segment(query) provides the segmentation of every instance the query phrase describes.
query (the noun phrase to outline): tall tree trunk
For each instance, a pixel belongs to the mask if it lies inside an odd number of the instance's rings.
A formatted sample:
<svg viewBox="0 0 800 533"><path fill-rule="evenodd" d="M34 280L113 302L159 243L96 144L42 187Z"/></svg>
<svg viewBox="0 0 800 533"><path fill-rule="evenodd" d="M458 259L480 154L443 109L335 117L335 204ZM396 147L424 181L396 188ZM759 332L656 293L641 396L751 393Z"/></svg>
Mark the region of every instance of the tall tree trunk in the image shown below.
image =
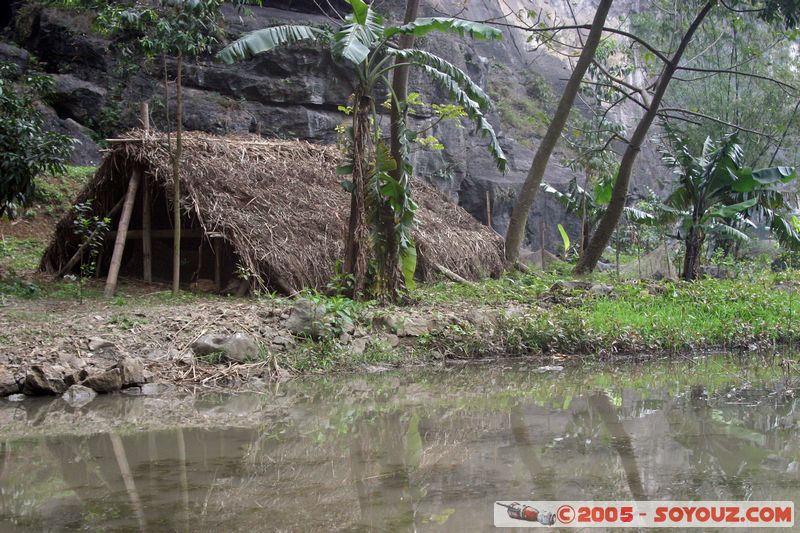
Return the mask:
<svg viewBox="0 0 800 533"><path fill-rule="evenodd" d="M182 53L179 52L177 58L176 93L176 146L172 161L173 181L173 223L174 227L173 246L173 276L172 291L173 295L178 295L180 288L180 259L181 237L181 199L180 176L180 162L182 154L182 124L183 106L182 83Z"/></svg>
<svg viewBox="0 0 800 533"><path fill-rule="evenodd" d="M391 155L398 167L390 173L394 179L400 182L405 179L411 180L411 176L406 176L404 167L405 157L402 138L405 134L405 126L407 115L407 109L405 105L409 73L409 65L402 65L394 69L392 80L392 88L394 96L391 101L390 144ZM385 292L390 299L394 299L399 291L401 279L399 272L398 261L400 252L395 227L394 213L388 202L383 202L381 206L381 234L385 249L384 271L382 275ZM404 24L416 20L419 7L419 0L407 0ZM413 34L403 34L398 41L398 48L405 49L413 46L415 38ZM395 63L403 63L403 60L396 59Z"/></svg>
<svg viewBox="0 0 800 533"><path fill-rule="evenodd" d="M661 102L672 78L689 43L706 16L716 4L716 0L712 0L706 3L687 30L671 60L664 67L656 85L655 91L644 115L639 122L623 155L613 189L610 202L593 235L588 247L576 265L574 272L580 275L587 274L595 268L611 238L623 212L627 197L633 166L648 133L649 129L658 113Z"/></svg>
<svg viewBox="0 0 800 533"><path fill-rule="evenodd" d="M357 90L355 96L355 106L353 116L353 170L352 174L353 186L351 197L351 206L348 230L345 243L345 250L344 271L352 277L352 288L351 297L356 298L363 297L365 292L369 252L369 241L370 233L367 224L365 209L366 186L369 175L369 168L373 150L369 118L371 107L371 99L361 91Z"/></svg>
<svg viewBox="0 0 800 533"><path fill-rule="evenodd" d="M530 210L533 204L551 155L567 121L582 80L595 55L596 50L602 36L602 30L613 0L601 0L597 10L588 36L575 67L567 83L552 120L536 152L525 182L513 208L505 242L506 259L512 263L518 260Z"/></svg>
<svg viewBox="0 0 800 533"><path fill-rule="evenodd" d="M700 258L702 247L704 240L704 236L701 231L694 224L690 229L685 241L685 250L683 270L683 278L687 281L693 281L699 277Z"/></svg>

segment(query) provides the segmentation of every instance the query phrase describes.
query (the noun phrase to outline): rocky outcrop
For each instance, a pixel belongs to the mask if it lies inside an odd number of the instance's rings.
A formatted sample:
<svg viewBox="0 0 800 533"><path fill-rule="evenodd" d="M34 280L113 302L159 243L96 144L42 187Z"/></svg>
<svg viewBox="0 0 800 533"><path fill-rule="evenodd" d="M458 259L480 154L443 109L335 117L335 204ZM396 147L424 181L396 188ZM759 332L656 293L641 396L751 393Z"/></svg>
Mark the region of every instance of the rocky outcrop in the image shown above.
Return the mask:
<svg viewBox="0 0 800 533"><path fill-rule="evenodd" d="M21 387L10 370L4 367L0 367L0 397L2 397L17 393L21 390Z"/></svg>
<svg viewBox="0 0 800 533"><path fill-rule="evenodd" d="M54 75L55 88L53 92L52 105L60 117L72 119L78 123L87 123L91 118L104 103L108 91L90 82L82 80L71 74Z"/></svg>
<svg viewBox="0 0 800 533"><path fill-rule="evenodd" d="M37 396L44 395L59 395L63 393L80 378L70 369L57 365L34 365L27 374L23 386L23 393L27 395Z"/></svg>

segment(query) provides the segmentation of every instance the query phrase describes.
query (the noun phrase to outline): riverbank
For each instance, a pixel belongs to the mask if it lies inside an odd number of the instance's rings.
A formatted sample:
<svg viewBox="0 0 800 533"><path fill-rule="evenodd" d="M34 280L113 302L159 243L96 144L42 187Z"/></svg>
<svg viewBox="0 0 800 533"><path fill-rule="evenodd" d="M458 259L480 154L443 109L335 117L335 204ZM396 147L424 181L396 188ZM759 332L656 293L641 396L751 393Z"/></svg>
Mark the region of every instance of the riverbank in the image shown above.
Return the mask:
<svg viewBox="0 0 800 533"><path fill-rule="evenodd" d="M150 393L158 387L140 387L144 383L233 388L250 381L285 379L305 374L348 371L371 372L398 367L494 357L525 357L549 367L624 356L648 357L713 349L763 351L792 346L800 342L800 303L795 293L800 284L799 274L791 272L726 280L709 279L690 284L666 281L614 282L607 274L576 282L558 274L512 275L476 284L441 283L419 287L402 306L385 306L308 293L292 299L265 296L247 300L186 293L175 299L160 286L123 285L118 296L110 301L100 298L101 286L91 283L83 289L83 301L78 301L76 284L39 282L33 292L26 294L19 280L3 285L0 310L0 394L60 394L72 384L82 382L101 392L129 388L129 393Z"/></svg>

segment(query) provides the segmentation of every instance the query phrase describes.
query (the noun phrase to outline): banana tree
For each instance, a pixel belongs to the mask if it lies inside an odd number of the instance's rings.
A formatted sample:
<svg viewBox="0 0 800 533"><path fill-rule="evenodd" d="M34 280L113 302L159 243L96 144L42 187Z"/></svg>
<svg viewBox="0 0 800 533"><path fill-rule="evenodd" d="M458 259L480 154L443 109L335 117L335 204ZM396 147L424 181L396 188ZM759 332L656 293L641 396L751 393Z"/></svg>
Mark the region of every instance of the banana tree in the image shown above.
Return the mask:
<svg viewBox="0 0 800 533"><path fill-rule="evenodd" d="M386 75L400 66L416 67L433 79L447 94L450 99L461 106L480 134L488 138L488 148L500 170L505 172L506 160L493 129L483 114L490 108L490 99L462 70L436 55L414 48L399 49L394 41L403 35L423 36L434 31L468 35L477 39L501 39L500 31L482 24L450 18L421 18L399 26L385 26L383 18L362 0L347 0L352 10L335 30L305 25L284 25L265 28L248 33L226 47L217 56L227 63L243 60L279 47L304 41L318 43L328 48L336 60L351 67L357 80L354 90L349 164L341 168L338 172L352 176L342 184L351 194L351 209L345 244L344 271L352 280L351 292L354 297L366 297L368 264L373 254L377 254L378 273L372 293L383 298L387 290L394 291L380 281L392 278L386 271L400 267L408 284L412 283L416 260L415 246L411 234L416 206L410 196L409 172L398 180L391 175L390 171L401 166L407 167L409 161L376 161L376 143L379 155L387 153L376 127L375 89L380 84L392 90ZM399 249L393 257L399 257L400 265L387 263L383 258L392 256L384 247L386 239L374 238L382 232L374 227L375 220L393 221L398 238L392 240ZM373 229L367 226L373 220Z"/></svg>
<svg viewBox="0 0 800 533"><path fill-rule="evenodd" d="M692 155L686 143L676 131L667 131L672 151L662 152L662 159L678 176L677 187L667 199L662 209L673 214L678 223L678 235L685 243L683 278L688 281L696 279L699 272L701 250L707 235L716 234L726 238L746 241L750 239L740 228L745 224L755 225L756 220L763 220L782 245L791 248L800 247L800 236L797 231L794 217L789 218L784 215L789 207L786 195L776 187L794 180L797 176L793 168L777 167L754 170L742 167L743 151L735 135L728 135L718 143L707 137L699 156Z"/></svg>

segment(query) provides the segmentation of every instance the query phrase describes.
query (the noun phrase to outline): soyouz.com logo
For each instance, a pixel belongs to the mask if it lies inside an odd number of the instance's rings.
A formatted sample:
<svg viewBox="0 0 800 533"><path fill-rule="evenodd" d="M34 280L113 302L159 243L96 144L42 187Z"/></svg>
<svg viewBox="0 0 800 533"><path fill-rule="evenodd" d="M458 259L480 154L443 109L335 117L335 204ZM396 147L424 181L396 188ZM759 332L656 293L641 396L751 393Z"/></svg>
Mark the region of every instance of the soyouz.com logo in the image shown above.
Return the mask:
<svg viewBox="0 0 800 533"><path fill-rule="evenodd" d="M589 501L506 501L495 501L494 510L494 525L498 527L558 527L591 528L595 527L634 528L724 528L788 528L794 526L794 503L790 501Z"/></svg>

